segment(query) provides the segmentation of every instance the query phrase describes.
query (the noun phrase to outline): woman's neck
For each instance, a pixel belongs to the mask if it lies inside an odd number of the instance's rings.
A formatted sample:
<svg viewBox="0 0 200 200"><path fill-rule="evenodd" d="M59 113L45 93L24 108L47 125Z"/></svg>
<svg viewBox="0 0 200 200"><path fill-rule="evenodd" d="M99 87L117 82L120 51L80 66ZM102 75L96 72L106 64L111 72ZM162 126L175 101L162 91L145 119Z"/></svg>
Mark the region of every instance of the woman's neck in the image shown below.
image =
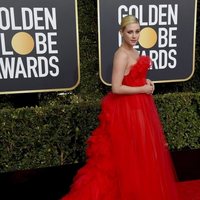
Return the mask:
<svg viewBox="0 0 200 200"><path fill-rule="evenodd" d="M133 46L125 44L126 43L122 43L121 47L122 47L127 50L129 51L133 51L133 49L134 51Z"/></svg>

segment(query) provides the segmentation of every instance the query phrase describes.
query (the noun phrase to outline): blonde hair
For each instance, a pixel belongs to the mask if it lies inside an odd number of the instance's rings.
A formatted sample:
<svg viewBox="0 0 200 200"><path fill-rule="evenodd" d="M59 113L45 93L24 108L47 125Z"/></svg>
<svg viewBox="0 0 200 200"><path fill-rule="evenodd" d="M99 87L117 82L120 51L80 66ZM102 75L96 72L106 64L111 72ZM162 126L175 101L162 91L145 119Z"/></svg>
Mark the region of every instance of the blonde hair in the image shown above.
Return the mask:
<svg viewBox="0 0 200 200"><path fill-rule="evenodd" d="M133 15L129 15L124 17L123 17L121 22L120 29L122 32L126 27L126 26L130 24L135 23L139 24L139 20L134 16Z"/></svg>

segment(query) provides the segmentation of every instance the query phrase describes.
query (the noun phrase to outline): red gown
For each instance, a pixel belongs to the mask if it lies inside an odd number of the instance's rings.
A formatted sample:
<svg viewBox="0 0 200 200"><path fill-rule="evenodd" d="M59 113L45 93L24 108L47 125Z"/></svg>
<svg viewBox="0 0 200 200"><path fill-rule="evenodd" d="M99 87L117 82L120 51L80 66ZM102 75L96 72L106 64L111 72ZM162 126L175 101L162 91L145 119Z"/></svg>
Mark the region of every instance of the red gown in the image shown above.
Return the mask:
<svg viewBox="0 0 200 200"><path fill-rule="evenodd" d="M87 150L86 148L87 161L85 165L77 172L70 189L69 193L62 197L62 200L152 200L176 200L178 199L175 173L158 114L152 95L144 94L140 94L122 95L110 93L102 99L101 110L99 117L99 125L92 133L87 142ZM133 65L128 75L124 76L123 84L130 86L141 86L145 84L147 72L151 64L150 58L146 56L140 56L136 64Z"/></svg>

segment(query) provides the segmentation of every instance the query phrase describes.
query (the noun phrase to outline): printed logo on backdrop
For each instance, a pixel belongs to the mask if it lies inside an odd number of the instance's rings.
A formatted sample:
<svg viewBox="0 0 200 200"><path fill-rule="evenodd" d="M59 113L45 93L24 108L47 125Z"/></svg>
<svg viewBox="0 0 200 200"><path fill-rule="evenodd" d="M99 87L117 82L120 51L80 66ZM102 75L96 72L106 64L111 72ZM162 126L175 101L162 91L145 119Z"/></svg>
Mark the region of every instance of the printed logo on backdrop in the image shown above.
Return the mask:
<svg viewBox="0 0 200 200"><path fill-rule="evenodd" d="M122 39L119 32L119 26L123 17L127 15L134 15L139 19L141 27L140 38L135 48L139 51L140 55L149 55L153 61L147 77L156 82L170 82L185 81L190 79L194 72L195 48L196 22L197 1L195 0L187 1L189 0L175 0L167 1L146 0L142 1L138 0L133 1L127 0L118 0L112 1L102 0L98 0L99 51L99 65L100 77L103 83L107 85L111 85L112 63L113 55L116 49L121 45Z"/></svg>
<svg viewBox="0 0 200 200"><path fill-rule="evenodd" d="M2 0L0 8L0 93L15 93L34 92L57 91L71 90L79 84L79 59L78 36L77 13L77 7L76 0L42 1L37 0L35 1L26 0L14 1L15 0L8 1Z"/></svg>

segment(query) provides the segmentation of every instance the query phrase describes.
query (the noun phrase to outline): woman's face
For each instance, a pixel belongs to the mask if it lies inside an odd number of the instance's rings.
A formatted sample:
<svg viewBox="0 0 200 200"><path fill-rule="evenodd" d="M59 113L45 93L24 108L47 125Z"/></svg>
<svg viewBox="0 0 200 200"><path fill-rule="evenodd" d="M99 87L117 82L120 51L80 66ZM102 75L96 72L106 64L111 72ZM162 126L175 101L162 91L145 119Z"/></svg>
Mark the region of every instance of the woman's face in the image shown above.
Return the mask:
<svg viewBox="0 0 200 200"><path fill-rule="evenodd" d="M123 38L123 43L124 41L127 45L132 46L136 45L139 39L140 31L140 25L137 23L131 23L133 24L128 24L125 28L121 33Z"/></svg>

